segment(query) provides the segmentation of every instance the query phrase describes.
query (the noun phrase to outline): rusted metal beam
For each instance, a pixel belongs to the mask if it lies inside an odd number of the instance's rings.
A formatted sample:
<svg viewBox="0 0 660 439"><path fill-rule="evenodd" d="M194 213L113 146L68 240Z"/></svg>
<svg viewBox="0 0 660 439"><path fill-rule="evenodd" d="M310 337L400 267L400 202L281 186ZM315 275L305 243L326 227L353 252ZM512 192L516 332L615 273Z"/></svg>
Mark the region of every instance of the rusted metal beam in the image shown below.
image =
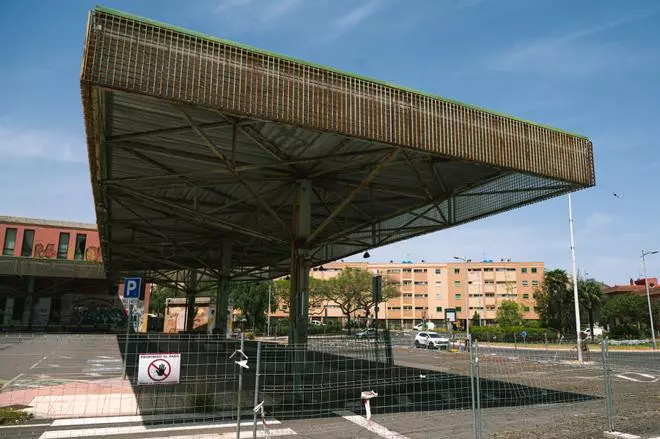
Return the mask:
<svg viewBox="0 0 660 439"><path fill-rule="evenodd" d="M174 203L167 202L155 197L122 187L117 187L120 191L137 198L169 208L172 214L178 216L197 222L205 224L213 225L220 228L250 236L255 236L261 239L268 241L284 243L284 241L274 237L266 235L250 229L223 221L204 212L198 210L194 210ZM188 215L180 215L183 211Z"/></svg>
<svg viewBox="0 0 660 439"><path fill-rule="evenodd" d="M282 228L286 229L286 226L279 216L251 187L235 170L232 163L208 137L196 124L192 119L183 106L179 106L181 112L198 136L206 143L209 148L218 158L231 172L235 177L253 196L266 211Z"/></svg>
<svg viewBox="0 0 660 439"><path fill-rule="evenodd" d="M373 179L377 176L384 167L386 167L395 159L399 152L398 150L394 150L377 165L372 168L372 169L359 186L349 193L348 195L333 211L310 235L307 240L307 243L311 243L327 226L334 218L336 216L343 211L346 206L350 204L360 191L365 187L370 184Z"/></svg>

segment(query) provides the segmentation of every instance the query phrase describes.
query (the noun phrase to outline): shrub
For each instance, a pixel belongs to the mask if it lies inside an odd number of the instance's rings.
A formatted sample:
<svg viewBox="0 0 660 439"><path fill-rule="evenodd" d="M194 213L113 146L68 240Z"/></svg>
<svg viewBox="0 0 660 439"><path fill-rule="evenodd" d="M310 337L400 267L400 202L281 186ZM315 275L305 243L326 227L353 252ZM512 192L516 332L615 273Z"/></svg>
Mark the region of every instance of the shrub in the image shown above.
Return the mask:
<svg viewBox="0 0 660 439"><path fill-rule="evenodd" d="M22 424L33 418L33 415L22 411L11 408L0 408L0 425L13 425Z"/></svg>
<svg viewBox="0 0 660 439"><path fill-rule="evenodd" d="M525 326L511 326L507 327L493 326L483 326L481 327L471 327L470 331L472 338L481 341L493 341L512 342L516 341L520 342L524 341L522 335L523 330L527 333L526 342L543 342L546 340L553 341L555 337L555 333L548 329Z"/></svg>

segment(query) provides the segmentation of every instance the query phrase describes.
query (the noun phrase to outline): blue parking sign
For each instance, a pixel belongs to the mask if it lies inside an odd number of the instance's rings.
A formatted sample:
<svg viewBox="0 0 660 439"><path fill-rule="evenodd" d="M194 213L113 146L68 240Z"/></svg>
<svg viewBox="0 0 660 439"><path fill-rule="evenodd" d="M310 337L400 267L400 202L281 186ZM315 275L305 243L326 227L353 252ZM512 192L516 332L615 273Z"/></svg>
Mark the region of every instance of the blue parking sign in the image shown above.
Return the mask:
<svg viewBox="0 0 660 439"><path fill-rule="evenodd" d="M124 299L138 299L140 295L142 279L140 278L125 278L124 285Z"/></svg>
<svg viewBox="0 0 660 439"><path fill-rule="evenodd" d="M524 329L521 333L521 335L524 339L525 337L526 339L527 333Z"/></svg>

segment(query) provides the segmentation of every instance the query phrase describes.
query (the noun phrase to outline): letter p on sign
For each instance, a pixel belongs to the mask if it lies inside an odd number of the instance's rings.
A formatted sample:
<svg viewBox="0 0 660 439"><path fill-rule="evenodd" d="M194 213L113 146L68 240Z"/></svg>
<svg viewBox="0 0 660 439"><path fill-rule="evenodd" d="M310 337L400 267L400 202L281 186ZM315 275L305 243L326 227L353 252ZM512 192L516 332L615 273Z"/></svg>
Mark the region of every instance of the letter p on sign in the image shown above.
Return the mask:
<svg viewBox="0 0 660 439"><path fill-rule="evenodd" d="M140 294L141 286L141 278L126 278L124 284L124 299L135 299L139 298Z"/></svg>

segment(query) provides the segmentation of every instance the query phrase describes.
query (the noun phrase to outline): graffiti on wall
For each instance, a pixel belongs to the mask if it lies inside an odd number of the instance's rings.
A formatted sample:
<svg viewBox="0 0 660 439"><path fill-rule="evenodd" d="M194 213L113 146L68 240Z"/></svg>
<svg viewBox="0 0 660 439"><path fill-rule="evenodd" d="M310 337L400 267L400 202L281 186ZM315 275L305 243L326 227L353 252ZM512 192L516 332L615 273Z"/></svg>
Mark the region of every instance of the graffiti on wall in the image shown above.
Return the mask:
<svg viewBox="0 0 660 439"><path fill-rule="evenodd" d="M33 258L51 259L55 258L57 254L56 251L55 244L53 243L44 244L44 243L39 242L34 246ZM89 246L91 247L87 247L84 253L84 260L92 262L98 262L100 257L100 251L99 247Z"/></svg>
<svg viewBox="0 0 660 439"><path fill-rule="evenodd" d="M89 246L85 251L85 259L86 261L97 262L99 258L100 252L98 247L93 247Z"/></svg>
<svg viewBox="0 0 660 439"><path fill-rule="evenodd" d="M37 243L35 246L33 257L38 258L49 258L47 259L55 258L56 254L55 249L55 245L52 243L45 245L42 243Z"/></svg>

